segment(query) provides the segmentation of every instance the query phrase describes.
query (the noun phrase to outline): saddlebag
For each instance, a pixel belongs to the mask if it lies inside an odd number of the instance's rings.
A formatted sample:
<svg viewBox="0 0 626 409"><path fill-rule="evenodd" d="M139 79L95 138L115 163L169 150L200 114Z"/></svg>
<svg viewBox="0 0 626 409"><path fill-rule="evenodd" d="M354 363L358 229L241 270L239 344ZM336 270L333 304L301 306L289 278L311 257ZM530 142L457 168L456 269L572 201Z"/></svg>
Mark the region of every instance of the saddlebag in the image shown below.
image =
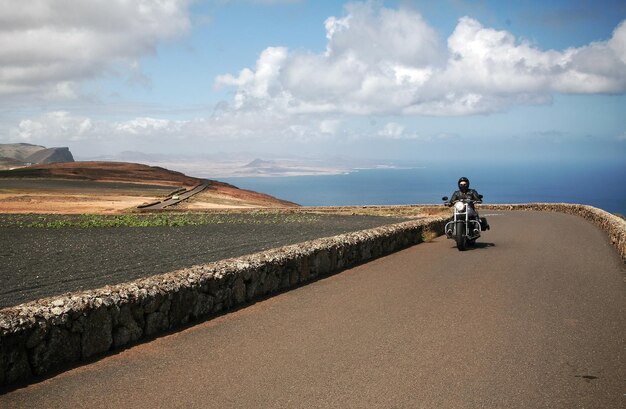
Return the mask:
<svg viewBox="0 0 626 409"><path fill-rule="evenodd" d="M482 232L490 229L490 227L488 223L486 218L484 217L480 217L480 223Z"/></svg>

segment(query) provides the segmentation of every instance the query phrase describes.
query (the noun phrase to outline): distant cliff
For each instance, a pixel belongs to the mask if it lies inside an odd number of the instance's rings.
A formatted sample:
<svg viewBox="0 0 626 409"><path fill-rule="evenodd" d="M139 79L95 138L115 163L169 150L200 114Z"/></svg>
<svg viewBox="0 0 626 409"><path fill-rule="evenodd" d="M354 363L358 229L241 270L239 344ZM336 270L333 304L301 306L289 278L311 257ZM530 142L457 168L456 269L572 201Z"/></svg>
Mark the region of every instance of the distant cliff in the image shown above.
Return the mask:
<svg viewBox="0 0 626 409"><path fill-rule="evenodd" d="M68 147L61 147L47 148L43 146L21 143L15 144L0 144L0 169L7 169L32 165L37 164L46 164L55 163L74 162L73 156Z"/></svg>

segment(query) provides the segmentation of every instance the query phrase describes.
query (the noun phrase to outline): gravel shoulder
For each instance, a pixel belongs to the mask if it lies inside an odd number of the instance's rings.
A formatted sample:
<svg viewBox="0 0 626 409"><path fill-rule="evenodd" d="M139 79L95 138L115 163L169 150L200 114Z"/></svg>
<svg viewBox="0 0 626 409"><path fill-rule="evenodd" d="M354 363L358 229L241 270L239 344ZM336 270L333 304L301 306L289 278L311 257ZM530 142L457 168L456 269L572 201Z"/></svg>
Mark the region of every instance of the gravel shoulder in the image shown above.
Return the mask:
<svg viewBox="0 0 626 409"><path fill-rule="evenodd" d="M62 228L0 227L0 241L4 244L0 248L0 308L65 293L102 287L200 264L243 255L323 237L371 228L407 220L402 218L355 215L302 215L295 217L273 214L247 214L243 213L222 219L215 223L173 227L98 227L88 228L66 227Z"/></svg>

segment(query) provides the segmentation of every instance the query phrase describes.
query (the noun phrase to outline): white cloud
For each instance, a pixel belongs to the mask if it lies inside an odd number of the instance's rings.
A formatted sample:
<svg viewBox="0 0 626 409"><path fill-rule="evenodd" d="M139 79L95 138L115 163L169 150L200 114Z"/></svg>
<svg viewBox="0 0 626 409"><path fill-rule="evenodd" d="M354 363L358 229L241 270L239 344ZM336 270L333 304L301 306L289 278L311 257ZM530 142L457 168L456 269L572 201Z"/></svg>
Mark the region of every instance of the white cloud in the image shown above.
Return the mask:
<svg viewBox="0 0 626 409"><path fill-rule="evenodd" d="M623 22L616 30L608 42L596 42L582 48L571 48L561 52L540 50L525 42L518 44L512 34L484 27L475 20L464 16L459 22L454 32L448 40L448 47L451 54L446 70L441 73L441 84L445 81L457 88L487 96L498 94L508 94L513 97L551 92L576 93L620 93L626 91L626 65L623 60L626 56L619 46L626 38L626 28Z"/></svg>
<svg viewBox="0 0 626 409"><path fill-rule="evenodd" d="M184 141L187 145L193 141L212 142L216 144L232 142L249 142L280 143L292 141L317 141L323 135L334 138L341 127L341 121L337 119L326 119L314 116L292 116L268 112L252 111L244 112L235 110L220 113L220 115L210 118L186 120L173 120L149 117L139 117L122 121L111 121L99 120L62 111L49 112L34 118L23 119L7 131L11 141L21 141L46 145L69 145L79 141L100 140L115 145L117 141L131 142L135 140L140 144L162 143L169 144L174 140Z"/></svg>
<svg viewBox="0 0 626 409"><path fill-rule="evenodd" d="M227 74L216 78L216 85L233 85L239 87L234 101L237 108L264 107L270 106L291 113L308 113L341 112L361 114L384 110L394 112L411 101L410 88L421 85L432 75L432 63L445 61L445 54L441 42L433 29L429 27L418 13L406 10L380 9L372 3L361 4L355 3L347 6L348 16L340 19L332 17L326 21L328 44L324 54L302 52L291 54L284 48L267 48L257 60L256 71L244 68L237 77Z"/></svg>
<svg viewBox="0 0 626 409"><path fill-rule="evenodd" d="M398 139L402 137L405 131L405 127L396 123L391 122L386 124L385 127L378 132L378 135L387 138L394 139Z"/></svg>
<svg viewBox="0 0 626 409"><path fill-rule="evenodd" d="M445 55L442 51L440 39L435 30L427 24L419 13L408 9L395 9L381 8L375 1L365 3L351 3L346 6L347 16L342 18L331 17L326 20L325 24L328 42L326 56L330 58L339 56L352 55L369 66L379 63L390 63L418 67L428 66L444 61Z"/></svg>
<svg viewBox="0 0 626 409"><path fill-rule="evenodd" d="M17 96L44 95L49 99L60 99L75 98L77 85L82 80L95 77L120 65L135 71L137 59L154 51L158 42L188 31L190 23L187 13L188 0L139 0L135 1L111 0L74 1L70 0L32 0L20 2L0 0L0 73L0 96Z"/></svg>
<svg viewBox="0 0 626 409"><path fill-rule="evenodd" d="M97 133L96 127L90 118L84 117L71 116L68 112L62 111L54 111L46 114L36 119L27 119L20 121L18 125L11 130L10 134L14 139L34 142L39 141L74 141L89 137Z"/></svg>
<svg viewBox="0 0 626 409"><path fill-rule="evenodd" d="M407 130L406 126L399 124L395 122L388 122L384 127L377 132L376 136L380 138L392 140L410 140L431 141L434 139L439 139L439 135L435 137L431 136L420 135L418 132Z"/></svg>
<svg viewBox="0 0 626 409"><path fill-rule="evenodd" d="M354 116L468 115L498 112L517 104L545 104L556 93L624 93L626 89L626 22L620 23L610 39L560 51L542 50L503 31L489 28L468 17L461 18L447 41L441 39L416 11L408 8L390 9L369 2L349 4L343 17L331 17L325 21L327 44L324 52L291 51L284 47L268 47L260 54L254 67L216 77L215 86L236 88L233 102L221 105L211 118L181 121L144 116L113 122L57 111L20 121L7 132L13 139L43 143L96 139L106 141L144 139L148 142L184 139L221 143L225 141L249 141L278 142L360 138L436 140L440 136L423 136L395 122L388 122L381 128L356 130ZM137 57L153 50L158 41L187 30L186 1L136 2L93 2L77 5L71 16L66 14L68 0L53 2L34 0L19 9L8 7L0 1L0 9L11 11L0 17L0 96L11 94L32 95L48 100L77 98L80 94L77 80L100 75L113 62L124 62L131 74L138 76ZM11 43L16 41L24 45L23 50ZM112 20L116 22L114 28L106 25Z"/></svg>
<svg viewBox="0 0 626 409"><path fill-rule="evenodd" d="M255 4L269 5L282 4L294 4L301 3L305 0L246 0L249 2Z"/></svg>
<svg viewBox="0 0 626 409"><path fill-rule="evenodd" d="M622 62L626 64L626 21L623 21L614 31L612 38L608 41L607 45L618 57Z"/></svg>
<svg viewBox="0 0 626 409"><path fill-rule="evenodd" d="M164 131L171 132L178 129L181 122L146 117L142 117L127 121L115 123L113 126L114 130L119 133L124 133L132 135L138 135L147 136Z"/></svg>
<svg viewBox="0 0 626 409"><path fill-rule="evenodd" d="M319 129L319 131L323 134L333 135L336 134L341 124L341 120L332 119L328 119L320 122Z"/></svg>
<svg viewBox="0 0 626 409"><path fill-rule="evenodd" d="M325 22L327 44L325 53L291 52L285 48L268 48L260 56L255 70L243 69L237 77L228 74L218 77L215 84L237 87L233 107L240 110L270 109L288 114L318 113L364 115L376 114L427 115L451 116L481 114L502 111L514 105L544 104L551 101L553 93L624 93L626 89L626 21L619 25L609 40L596 42L580 48L570 48L563 51L542 50L525 41L519 41L509 32L485 27L472 18L462 17L445 44L417 12L409 8L387 9L374 2L348 4L344 18L330 17Z"/></svg>
<svg viewBox="0 0 626 409"><path fill-rule="evenodd" d="M273 97L277 91L275 88L280 73L279 69L282 66L287 55L287 49L270 47L264 50L257 61L256 67L256 71L245 69L241 71L238 77L227 74L222 76L218 76L216 80L216 86L229 85L236 85L239 89L235 103L238 108L242 106L247 98L260 99Z"/></svg>

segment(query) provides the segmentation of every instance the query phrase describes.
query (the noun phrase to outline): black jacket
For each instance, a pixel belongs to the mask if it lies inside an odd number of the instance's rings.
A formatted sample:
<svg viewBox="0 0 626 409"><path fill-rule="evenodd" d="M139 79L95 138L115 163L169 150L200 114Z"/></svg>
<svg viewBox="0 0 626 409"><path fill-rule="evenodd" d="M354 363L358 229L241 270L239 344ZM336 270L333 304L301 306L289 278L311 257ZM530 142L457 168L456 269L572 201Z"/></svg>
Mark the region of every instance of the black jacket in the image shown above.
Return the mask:
<svg viewBox="0 0 626 409"><path fill-rule="evenodd" d="M481 200L477 191L473 189L467 189L466 193L459 190L458 190L454 192L450 200L450 203L454 203L456 201L464 199L469 199L474 201L478 201Z"/></svg>

